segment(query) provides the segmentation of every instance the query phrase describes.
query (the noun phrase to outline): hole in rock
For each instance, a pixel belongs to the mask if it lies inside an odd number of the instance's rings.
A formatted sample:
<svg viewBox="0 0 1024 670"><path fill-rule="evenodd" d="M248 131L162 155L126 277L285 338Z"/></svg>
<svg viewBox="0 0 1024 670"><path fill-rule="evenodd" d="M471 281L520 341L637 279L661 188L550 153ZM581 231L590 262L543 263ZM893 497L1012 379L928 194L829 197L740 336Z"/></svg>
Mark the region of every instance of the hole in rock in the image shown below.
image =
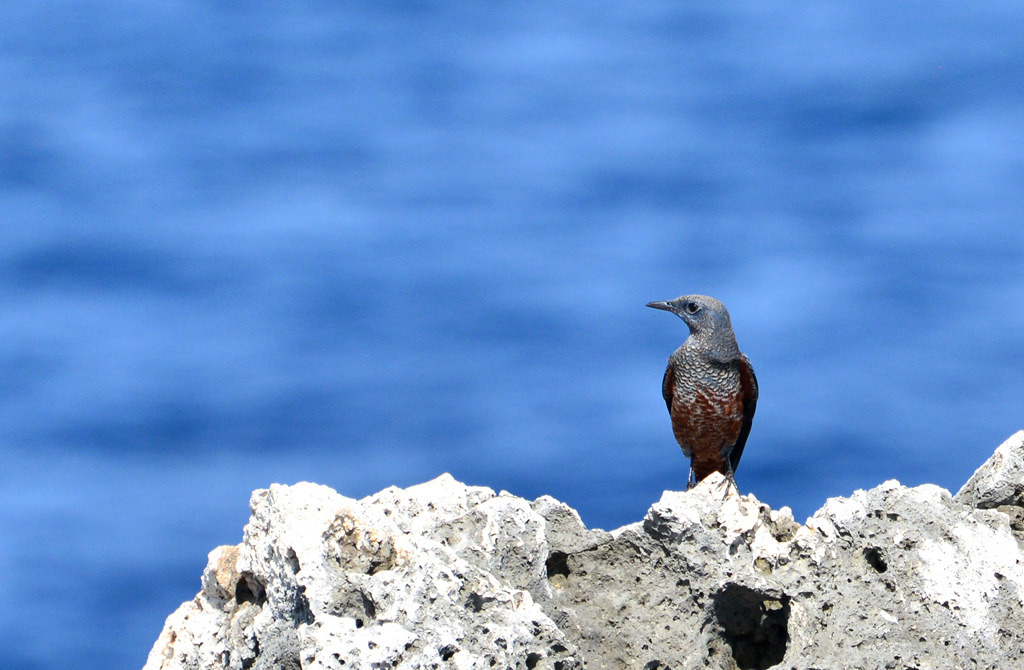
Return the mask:
<svg viewBox="0 0 1024 670"><path fill-rule="evenodd" d="M731 583L724 586L714 597L714 613L720 628L722 637L731 650L734 661L740 670L764 670L781 662L784 658L789 638L787 629L790 609L788 596L776 599L742 585Z"/></svg>
<svg viewBox="0 0 1024 670"><path fill-rule="evenodd" d="M249 602L261 607L266 601L265 592L265 587L252 573L246 572L241 575L235 587L235 599L238 604Z"/></svg>
<svg viewBox="0 0 1024 670"><path fill-rule="evenodd" d="M455 645L449 644L439 648L438 653L443 661L447 661L458 652L458 648Z"/></svg>
<svg viewBox="0 0 1024 670"><path fill-rule="evenodd" d="M526 660L526 666L528 670L532 670L535 668L542 658L541 654L535 652L527 655Z"/></svg>
<svg viewBox="0 0 1024 670"><path fill-rule="evenodd" d="M878 573L884 573L887 569L887 565L884 554L881 549L875 547L871 547L864 550L863 553L865 559L870 566Z"/></svg>
<svg viewBox="0 0 1024 670"><path fill-rule="evenodd" d="M547 576L550 579L556 576L568 577L570 573L568 568L567 561L568 557L566 553L558 551L554 551L549 556L546 561Z"/></svg>

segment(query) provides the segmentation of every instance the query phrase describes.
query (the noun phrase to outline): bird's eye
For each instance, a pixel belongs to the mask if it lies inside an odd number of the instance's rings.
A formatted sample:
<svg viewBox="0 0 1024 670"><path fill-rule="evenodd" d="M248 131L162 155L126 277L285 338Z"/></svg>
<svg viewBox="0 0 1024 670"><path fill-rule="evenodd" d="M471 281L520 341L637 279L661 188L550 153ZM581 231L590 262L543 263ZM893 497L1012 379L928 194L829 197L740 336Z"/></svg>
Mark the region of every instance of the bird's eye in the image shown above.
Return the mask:
<svg viewBox="0 0 1024 670"><path fill-rule="evenodd" d="M700 308L699 304L695 302L688 302L685 306L685 310L690 314L694 314L698 312Z"/></svg>

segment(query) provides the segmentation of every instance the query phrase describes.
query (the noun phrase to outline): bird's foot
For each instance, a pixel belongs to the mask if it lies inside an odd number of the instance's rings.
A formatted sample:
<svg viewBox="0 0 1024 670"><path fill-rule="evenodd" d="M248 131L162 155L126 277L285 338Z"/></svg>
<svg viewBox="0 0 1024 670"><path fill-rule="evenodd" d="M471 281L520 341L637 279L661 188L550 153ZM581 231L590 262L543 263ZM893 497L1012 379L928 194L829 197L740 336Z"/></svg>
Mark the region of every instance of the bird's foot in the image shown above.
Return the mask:
<svg viewBox="0 0 1024 670"><path fill-rule="evenodd" d="M735 478L733 470L729 468L719 486L723 488L725 493L724 497L727 498L731 489L735 491L738 496L739 494L739 490Z"/></svg>

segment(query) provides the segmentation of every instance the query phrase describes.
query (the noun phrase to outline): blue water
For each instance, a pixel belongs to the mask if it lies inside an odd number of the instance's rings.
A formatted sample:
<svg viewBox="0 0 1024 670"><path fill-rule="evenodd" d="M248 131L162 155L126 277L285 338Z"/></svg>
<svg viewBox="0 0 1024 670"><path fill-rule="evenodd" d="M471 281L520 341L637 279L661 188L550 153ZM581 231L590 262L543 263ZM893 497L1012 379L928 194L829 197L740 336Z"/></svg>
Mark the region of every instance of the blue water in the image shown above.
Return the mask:
<svg viewBox="0 0 1024 670"><path fill-rule="evenodd" d="M317 481L354 497L451 473L460 480L532 498L547 493L576 507L590 526L612 528L639 519L664 490L683 488L687 472L659 392L664 360L686 335L683 323L643 304L697 291L723 299L760 380L761 400L737 479L742 490L805 518L827 499L893 479L957 489L1002 440L1024 426L1024 33L1024 4L1016 2L632 3L309 2L247 9L221 3L8 2L0 11L0 459L0 668L139 668L168 614L196 593L208 550L240 541L250 492L274 482Z"/></svg>

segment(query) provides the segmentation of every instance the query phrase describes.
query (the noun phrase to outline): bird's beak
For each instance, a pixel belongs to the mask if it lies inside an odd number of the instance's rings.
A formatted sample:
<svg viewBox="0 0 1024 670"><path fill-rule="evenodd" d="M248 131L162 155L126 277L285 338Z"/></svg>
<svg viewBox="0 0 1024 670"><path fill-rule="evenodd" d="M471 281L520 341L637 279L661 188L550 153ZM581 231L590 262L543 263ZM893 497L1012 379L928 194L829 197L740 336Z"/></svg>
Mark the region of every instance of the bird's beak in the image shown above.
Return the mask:
<svg viewBox="0 0 1024 670"><path fill-rule="evenodd" d="M665 301L656 301L645 304L648 307L673 312L675 312L675 308Z"/></svg>

